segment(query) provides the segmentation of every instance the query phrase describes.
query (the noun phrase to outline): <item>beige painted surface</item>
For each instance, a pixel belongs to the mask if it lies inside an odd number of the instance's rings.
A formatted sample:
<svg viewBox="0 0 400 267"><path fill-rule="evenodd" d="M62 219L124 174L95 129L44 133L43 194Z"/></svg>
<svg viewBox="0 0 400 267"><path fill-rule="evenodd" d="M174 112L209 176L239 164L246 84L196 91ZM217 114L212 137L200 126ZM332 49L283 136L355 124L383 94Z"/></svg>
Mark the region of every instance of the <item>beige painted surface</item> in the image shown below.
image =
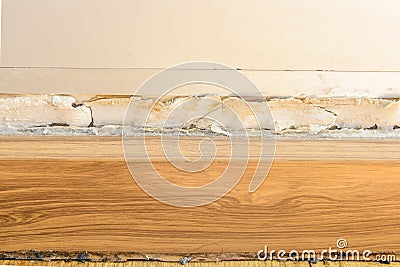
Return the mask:
<svg viewBox="0 0 400 267"><path fill-rule="evenodd" d="M400 98L400 72L357 72L305 71L242 71L242 73L251 79L265 96L278 97L296 96L294 97L308 96L331 97L359 97ZM160 70L152 69L63 69L47 68L43 69L21 68L0 68L0 93L12 93L27 94L31 93L42 94L63 94L84 95L93 94L133 95L145 81ZM173 91L171 95L186 95L212 93L223 95L230 93L214 86L207 86L203 84L184 87Z"/></svg>
<svg viewBox="0 0 400 267"><path fill-rule="evenodd" d="M144 68L153 67L162 68L188 61L199 60L213 61L244 69L268 69L289 70L298 69L319 70L400 70L400 31L399 0L339 0L331 1L309 0L255 0L250 2L241 0L198 1L190 0L116 0L4 0L3 33L3 53L2 66L36 66L91 67L127 67Z"/></svg>
<svg viewBox="0 0 400 267"><path fill-rule="evenodd" d="M331 1L309 0L256 0L252 1L224 0L217 1L149 0L3 0L2 53L0 75L0 93L54 93L77 94L133 94L145 80L162 68L188 61L213 61L239 68L254 81L266 96L290 96L315 95L327 97L347 96L400 97L400 26L400 2L396 0L339 0ZM200 91L197 87L185 94ZM335 70L322 72L314 70Z"/></svg>

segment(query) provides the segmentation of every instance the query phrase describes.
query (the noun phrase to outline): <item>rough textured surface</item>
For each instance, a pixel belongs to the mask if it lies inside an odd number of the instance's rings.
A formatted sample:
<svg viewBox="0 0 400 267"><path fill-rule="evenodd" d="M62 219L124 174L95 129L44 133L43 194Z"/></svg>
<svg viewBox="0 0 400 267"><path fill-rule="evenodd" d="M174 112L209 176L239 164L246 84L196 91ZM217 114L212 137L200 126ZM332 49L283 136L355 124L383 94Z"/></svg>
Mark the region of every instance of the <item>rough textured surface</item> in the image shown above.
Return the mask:
<svg viewBox="0 0 400 267"><path fill-rule="evenodd" d="M80 105L74 105L75 99L70 96L48 95L32 95L30 96L12 96L0 98L0 123L3 125L25 127L55 125L78 126L88 126L92 121L90 108Z"/></svg>
<svg viewBox="0 0 400 267"><path fill-rule="evenodd" d="M317 99L309 99L304 102L311 103L335 114L336 116L336 126L343 128L353 128L358 129L374 127L383 128L391 128L400 125L400 101L395 101L380 99L356 98L345 98L323 99Z"/></svg>
<svg viewBox="0 0 400 267"><path fill-rule="evenodd" d="M171 135L209 137L222 135L210 129L203 130L194 128L190 129L168 128L170 129L150 128L142 128L126 126L112 125L106 125L97 127L75 127L51 126L23 128L6 126L0 126L0 136L14 135L15 136L29 136L33 135L38 136L43 135L66 136L89 136L93 135L104 136L136 136L143 135L148 136ZM400 128L392 130L370 129L326 129L314 134L310 133L306 130L288 129L278 134L269 130L263 130L229 131L229 136L262 136L268 138L272 137L286 139L363 139L400 139Z"/></svg>
<svg viewBox="0 0 400 267"><path fill-rule="evenodd" d="M126 111L129 105L130 99L126 97L124 98L102 98L91 101L83 102L91 108L93 116L93 124L97 126L100 125L122 125Z"/></svg>
<svg viewBox="0 0 400 267"><path fill-rule="evenodd" d="M313 263L305 261L296 262L286 261L262 261L236 260L226 261L217 255L212 263L207 261L203 262L201 258L198 262L193 258L187 266L192 267L380 267L384 266L393 267L399 267L400 263L397 262L388 264L385 262L365 262L343 261L322 261ZM43 266L74 267L143 267L147 266L156 267L175 267L184 266L177 261L173 262L155 261L151 259L144 261L123 261L110 263L108 262L87 262L83 260L73 261L62 261L58 260L52 261L38 261L8 260L0 261L0 264L8 265L29 266ZM382 265L382 263L386 263L386 265Z"/></svg>
<svg viewBox="0 0 400 267"><path fill-rule="evenodd" d="M89 127L94 134L101 130L105 134L107 128L112 136L123 126L140 129L145 126L151 131L165 129L179 131L183 130L187 131L195 129L201 131L234 132L246 130L269 130L276 134L295 133L322 134L330 130L343 130L347 129L376 130L389 134L398 128L400 124L400 101L391 99L347 98L274 98L267 101L272 113L272 117L266 112L265 103L260 99L243 99L235 97L211 96L168 96L158 100L154 98L135 96L106 96L91 98L85 101L81 96L78 103L74 97L68 96L42 95L33 95L29 96L3 96L0 100L0 131L7 133L14 131L20 131L35 132L34 127L43 126L68 126ZM43 134L49 134L60 131L51 127ZM260 115L258 123L255 117L254 113ZM132 107L125 118L128 106ZM147 116L147 124L142 123Z"/></svg>
<svg viewBox="0 0 400 267"><path fill-rule="evenodd" d="M331 113L297 99L290 98L288 99L282 99L274 100L270 101L270 104L274 119L276 129L277 133L287 129L304 129L312 133L317 133L322 130L327 129L335 125L336 116Z"/></svg>
<svg viewBox="0 0 400 267"><path fill-rule="evenodd" d="M259 126L253 114L264 112L262 108L263 104L255 100L244 101L235 97L204 96L206 97L177 97L157 102L151 98L131 97L134 116L130 116L126 121L126 125L139 126L135 118L146 115L145 111L150 109L154 106L148 121L148 127L173 127L184 126L189 113L197 114L199 113L217 118L228 129L236 130L261 128L275 130L278 134L288 130L299 130L312 133L318 133L324 130L332 128L365 129L372 128L393 129L400 124L400 102L393 100L372 99L364 98L312 98L300 99L290 98L269 100L268 103L273 116L273 120L267 116L262 116ZM129 103L129 98L123 99L102 99L85 103L92 108L94 125L98 126L110 124L115 125L122 125L124 116ZM186 101L193 101L187 114L175 114L169 118L168 123L164 124L170 113ZM190 126L202 129L209 129L213 123L209 119L201 118ZM240 120L233 116L229 111L230 109L236 112ZM216 104L210 104L209 98L215 100Z"/></svg>

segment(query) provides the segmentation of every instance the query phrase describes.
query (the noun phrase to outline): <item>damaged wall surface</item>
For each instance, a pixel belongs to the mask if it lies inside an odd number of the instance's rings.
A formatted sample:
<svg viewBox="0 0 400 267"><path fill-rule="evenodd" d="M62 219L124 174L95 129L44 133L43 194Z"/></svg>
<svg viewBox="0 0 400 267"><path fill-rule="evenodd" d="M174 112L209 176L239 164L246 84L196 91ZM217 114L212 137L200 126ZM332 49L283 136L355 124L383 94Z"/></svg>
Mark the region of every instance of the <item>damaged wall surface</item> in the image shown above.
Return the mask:
<svg viewBox="0 0 400 267"><path fill-rule="evenodd" d="M0 126L4 129L8 128L28 129L32 127L57 126L89 127L94 128L106 126L127 126L137 128L145 127L163 129L185 129L192 128L202 130L211 130L216 119L227 131L239 131L247 129L263 129L278 133L299 131L314 134L334 129L379 129L387 131L393 131L398 129L400 124L400 101L393 99L345 98L273 98L266 101L272 114L273 119L267 114L263 114L265 105L262 99L242 99L237 97L207 96L183 96L177 97L171 96L160 99L136 96L128 97L98 96L90 97L86 100L79 100L71 96L59 95L20 95L14 96L4 95L0 99ZM185 113L173 112L185 104ZM129 105L131 105L131 114L124 119ZM202 115L191 122L188 118L195 118L197 113ZM143 119L148 116L147 124L143 125ZM257 121L253 113L257 114L261 120Z"/></svg>

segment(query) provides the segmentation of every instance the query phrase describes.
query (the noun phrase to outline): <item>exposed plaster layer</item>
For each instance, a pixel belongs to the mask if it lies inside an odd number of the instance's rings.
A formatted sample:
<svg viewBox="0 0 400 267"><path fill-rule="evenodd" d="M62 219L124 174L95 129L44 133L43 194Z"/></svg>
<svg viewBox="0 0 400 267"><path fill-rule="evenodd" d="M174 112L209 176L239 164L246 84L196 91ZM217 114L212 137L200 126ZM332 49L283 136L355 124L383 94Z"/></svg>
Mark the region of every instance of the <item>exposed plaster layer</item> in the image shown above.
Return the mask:
<svg viewBox="0 0 400 267"><path fill-rule="evenodd" d="M265 103L254 101L245 101L236 97L230 97L206 96L204 97L178 97L160 100L156 103L154 99L136 97L132 97L131 109L125 121L126 125L133 126L142 126L141 119L148 115L147 126L151 127L166 128L187 126L196 127L202 129L210 129L215 120L228 129L234 130L253 129L274 129L278 132L288 129L308 129L313 132L322 130L330 127L335 124L335 115L311 104L307 104L300 100L292 98L286 99L275 99L268 102L274 118L274 121L268 114L264 114L266 110ZM122 125L124 122L124 116L129 104L129 99L102 99L86 103L93 110L93 119L94 125ZM181 112L173 112L182 105L186 105ZM261 114L259 122L252 113ZM197 119L199 114L204 115Z"/></svg>
<svg viewBox="0 0 400 267"><path fill-rule="evenodd" d="M93 115L93 124L97 126L98 125L122 125L126 111L129 105L130 99L128 98L114 98L110 99L100 99L84 103L91 108Z"/></svg>
<svg viewBox="0 0 400 267"><path fill-rule="evenodd" d="M285 130L290 129L304 129L313 133L331 127L335 122L335 115L310 104L306 104L300 100L292 98L284 99L274 99L268 102L269 107L272 114L272 118L266 111L266 106L264 102L251 101L247 101L234 97L230 97L221 100L221 107L213 111L208 115L214 115L221 123L225 128L234 130L255 129L270 129L280 133ZM211 124L206 119L198 122L198 126L202 128L209 128ZM240 119L233 115L231 111L234 111ZM260 115L257 120L254 114Z"/></svg>
<svg viewBox="0 0 400 267"><path fill-rule="evenodd" d="M353 128L358 129L375 127L382 128L391 128L400 125L400 101L395 101L379 99L357 98L315 99L309 99L304 102L311 103L337 115L336 122L336 126L343 128Z"/></svg>
<svg viewBox="0 0 400 267"><path fill-rule="evenodd" d="M273 100L269 101L275 122L276 131L280 132L287 129L304 129L312 133L317 133L323 130L331 127L335 125L336 117L335 115L327 111L306 103L302 101L297 99L290 98L288 99L283 99Z"/></svg>
<svg viewBox="0 0 400 267"><path fill-rule="evenodd" d="M80 104L76 104L76 98L69 96L27 95L25 96L3 96L0 100L0 130L12 132L28 129L36 126L59 125L83 127L92 126L87 129L95 135L101 128L105 134L109 129L110 136L118 133L122 126L139 129L145 127L152 131L157 131L161 129L168 129L176 131L187 130L209 131L221 134L225 133L242 131L246 129L255 130L259 129L281 134L293 134L298 133L321 134L334 129L375 129L387 132L393 131L400 126L400 101L383 99L355 98L307 98L303 99L289 98L277 98L266 101L272 113L272 118L266 110L266 103L259 99L249 99L245 100L235 97L209 96L168 96L158 101L154 98L149 98L136 96L128 97L96 97L86 101L81 100ZM46 127L46 134L59 131L51 127ZM125 114L129 106L130 109L124 122ZM147 124L142 123L147 116ZM253 112L258 115L258 122Z"/></svg>
<svg viewBox="0 0 400 267"><path fill-rule="evenodd" d="M132 116L128 116L126 123L132 126L140 126L135 118L147 115L146 110L150 110L154 106L148 120L148 127L178 127L186 124L187 117L192 118L197 114L203 114L217 119L225 128L234 130L253 129L275 129L279 133L292 129L307 131L311 133L317 133L325 129L334 128L365 129L373 127L390 129L400 124L400 101L360 98L309 98L301 100L292 98L278 99L271 99L268 103L272 113L274 121L267 115L260 116L259 126L252 112L260 114L265 111L265 105L255 100L244 101L235 97L204 96L206 97L179 97L164 99L156 103L153 98L132 97ZM124 116L129 103L129 98L118 98L114 99L101 99L85 103L92 108L94 125L122 125ZM202 129L209 129L212 125L212 121L204 117L194 122L193 126ZM190 100L190 109L186 109L184 114L176 113L169 117L172 111ZM240 119L233 116L231 110L235 111Z"/></svg>
<svg viewBox="0 0 400 267"><path fill-rule="evenodd" d="M88 126L92 120L90 108L82 105L75 105L75 99L70 96L44 95L32 95L30 96L13 96L0 98L0 123L4 125L20 127L26 127L52 125L81 126Z"/></svg>

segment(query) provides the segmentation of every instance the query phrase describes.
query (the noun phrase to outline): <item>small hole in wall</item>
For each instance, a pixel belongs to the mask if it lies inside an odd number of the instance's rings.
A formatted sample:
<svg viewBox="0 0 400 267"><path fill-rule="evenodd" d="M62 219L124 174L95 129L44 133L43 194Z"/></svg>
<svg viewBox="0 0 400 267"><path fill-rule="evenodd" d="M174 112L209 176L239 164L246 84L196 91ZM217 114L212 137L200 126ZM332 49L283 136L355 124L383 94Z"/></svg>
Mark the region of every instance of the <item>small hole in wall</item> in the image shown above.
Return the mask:
<svg viewBox="0 0 400 267"><path fill-rule="evenodd" d="M400 129L400 126L396 125L394 125L393 128L393 130Z"/></svg>

